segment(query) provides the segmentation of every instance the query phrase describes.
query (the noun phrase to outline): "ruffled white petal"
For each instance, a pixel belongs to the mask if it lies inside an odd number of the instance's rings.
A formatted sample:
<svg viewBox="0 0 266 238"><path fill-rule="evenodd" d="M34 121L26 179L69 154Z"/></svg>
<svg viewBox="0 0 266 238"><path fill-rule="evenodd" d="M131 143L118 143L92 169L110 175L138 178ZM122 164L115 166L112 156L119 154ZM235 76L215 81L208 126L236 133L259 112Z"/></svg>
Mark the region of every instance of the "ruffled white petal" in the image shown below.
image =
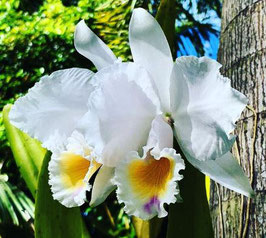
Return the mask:
<svg viewBox="0 0 266 238"><path fill-rule="evenodd" d="M49 169L49 185L51 185L51 189L52 193L54 199L57 200L63 205L67 207L72 207L81 206L86 200L86 191L90 191L91 187L91 185L89 185L88 181L81 181L79 185L80 186L73 186L73 187L69 185L64 181L63 176L67 176L64 174L62 174L62 171L60 163L61 161L60 157L58 157L52 156L48 169ZM87 168L89 171L89 164ZM85 175L84 178L85 180Z"/></svg>
<svg viewBox="0 0 266 238"><path fill-rule="evenodd" d="M138 8L139 9L134 9L130 23L129 28L129 40L134 62L144 67L148 71L155 83L157 87L161 101L163 109L169 111L170 107L169 86L170 88L170 77L173 65L173 61L170 48L168 44L167 40L160 26L156 20L146 11L144 9Z"/></svg>
<svg viewBox="0 0 266 238"><path fill-rule="evenodd" d="M67 140L68 142L66 146L67 151L70 151L78 155L80 155L89 160L94 158L91 156L93 152L93 148L88 145L83 134L80 133L76 130L74 130L70 137Z"/></svg>
<svg viewBox="0 0 266 238"><path fill-rule="evenodd" d="M74 41L75 47L78 52L82 55L90 60L91 60L98 70L109 65L114 63L117 59L113 53L107 45L86 25L84 19L77 24L75 32Z"/></svg>
<svg viewBox="0 0 266 238"><path fill-rule="evenodd" d="M76 132L77 131L85 137L86 143L88 145L92 148L93 148L91 156L98 162L101 162L102 155L102 151L104 147L104 142L102 136L100 125L100 119L96 113L95 112L95 111L90 109L84 116L80 119L76 128Z"/></svg>
<svg viewBox="0 0 266 238"><path fill-rule="evenodd" d="M87 111L87 102L90 94L94 88L90 82L90 78L94 75L91 71L86 69L72 68L70 69L56 71L49 76L45 76L41 78L40 82L36 83L34 87L30 89L26 95L18 99L13 106L9 115L12 124L26 133L42 142L44 147L48 148L50 150L54 150L60 145L64 144L73 131L78 121Z"/></svg>
<svg viewBox="0 0 266 238"><path fill-rule="evenodd" d="M244 173L242 169L236 160L230 152L229 152L214 160L200 161L190 157L191 156L186 156L190 163L197 168L203 173L208 176L215 181L228 188L232 190L242 194L249 197L254 197L254 192L251 187L249 181L247 177Z"/></svg>
<svg viewBox="0 0 266 238"><path fill-rule="evenodd" d="M230 133L234 128L234 123L239 117L247 102L246 96L231 88L229 79L221 76L219 69L221 64L205 57L200 58L194 57L179 57L176 62L171 79L171 109L178 142L184 151L194 158L201 160L215 159L221 156L230 150L234 142L235 138Z"/></svg>
<svg viewBox="0 0 266 238"><path fill-rule="evenodd" d="M89 159L91 152L91 148L87 146L84 139L81 134L77 132L73 132L72 136L68 140L68 144L64 150L53 153L48 169L49 171L49 183L51 186L52 194L54 199L59 201L62 204L67 207L72 207L81 206L86 200L86 192L91 190L91 186L88 181L91 177L98 169L102 165L95 162L91 157L90 161Z"/></svg>
<svg viewBox="0 0 266 238"><path fill-rule="evenodd" d="M129 151L141 149L146 143L153 118L154 118L158 110L158 98L153 90L152 85L145 70L132 63L123 63L114 65L103 69L96 74L94 80L100 82L100 87L93 92L89 100L89 113L92 118L87 121L87 124L83 123L84 127L78 128L86 135L86 139L90 145L95 146L95 151L102 152L99 162L107 166L112 167L116 166L117 162L124 159L126 155ZM94 130L95 134L90 134L90 130L86 132L87 128L99 128ZM101 139L103 143L96 143Z"/></svg>
<svg viewBox="0 0 266 238"><path fill-rule="evenodd" d="M151 154L151 155L155 157L155 159L160 158L160 154L163 149L166 148L172 148L173 146L173 133L172 129L168 123L166 122L166 118L161 115L157 115L153 121L152 122L151 128L146 146L143 147L144 153L145 155L149 150Z"/></svg>
<svg viewBox="0 0 266 238"><path fill-rule="evenodd" d="M97 174L92 188L90 206L94 207L100 204L105 201L105 200L108 196L116 187L113 183L112 180L114 176L114 174L115 168L112 167L102 166Z"/></svg>
<svg viewBox="0 0 266 238"><path fill-rule="evenodd" d="M184 163L180 156L176 154L175 150L171 148L166 148L161 151L160 156L156 161L148 152L144 157L140 158L137 152L131 152L128 156L127 160L119 164L116 168L114 182L117 186L117 197L119 202L125 204L124 209L128 215L133 215L145 220L151 219L155 216L162 217L166 216L167 213L163 205L177 202L176 196L179 192L177 182L182 179L182 175L178 174L180 170L185 168Z"/></svg>

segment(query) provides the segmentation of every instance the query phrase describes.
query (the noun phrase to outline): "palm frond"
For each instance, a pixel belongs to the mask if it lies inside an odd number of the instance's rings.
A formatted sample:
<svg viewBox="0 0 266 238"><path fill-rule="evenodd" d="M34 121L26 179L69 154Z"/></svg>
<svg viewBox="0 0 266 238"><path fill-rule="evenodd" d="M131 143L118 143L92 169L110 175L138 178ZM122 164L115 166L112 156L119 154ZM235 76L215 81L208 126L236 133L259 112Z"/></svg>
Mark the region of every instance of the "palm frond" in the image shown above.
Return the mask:
<svg viewBox="0 0 266 238"><path fill-rule="evenodd" d="M28 223L28 221L34 218L34 203L30 200L32 199L28 198L26 194L18 189L15 185L10 184L8 181L8 176L6 175L0 174L0 223L6 224L21 225Z"/></svg>

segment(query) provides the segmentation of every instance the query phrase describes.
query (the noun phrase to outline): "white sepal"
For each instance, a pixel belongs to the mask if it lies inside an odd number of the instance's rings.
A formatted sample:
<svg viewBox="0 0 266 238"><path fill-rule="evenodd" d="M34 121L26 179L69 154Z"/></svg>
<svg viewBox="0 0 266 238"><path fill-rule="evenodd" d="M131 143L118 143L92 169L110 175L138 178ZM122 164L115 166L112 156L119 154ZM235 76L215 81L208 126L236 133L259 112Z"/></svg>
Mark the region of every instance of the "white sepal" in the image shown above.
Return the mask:
<svg viewBox="0 0 266 238"><path fill-rule="evenodd" d="M132 54L134 62L144 67L148 71L152 78L158 90L161 103L163 110L169 111L170 107L170 98L169 94L170 80L170 76L172 69L173 65L173 61L171 51L164 33L159 24L147 11L141 8L136 8L133 12L129 27L129 41Z"/></svg>
<svg viewBox="0 0 266 238"><path fill-rule="evenodd" d="M240 166L237 161L230 152L229 152L214 160L200 161L191 157L187 155L186 157L191 164L213 180L226 187L234 191L244 195L248 197L254 197L254 192L251 187L249 181L248 177L244 174L243 170Z"/></svg>
<svg viewBox="0 0 266 238"><path fill-rule="evenodd" d="M76 50L82 55L90 60L91 60L98 70L109 65L114 63L117 59L113 53L107 45L86 25L84 20L82 20L77 24L75 32L74 41L74 42Z"/></svg>

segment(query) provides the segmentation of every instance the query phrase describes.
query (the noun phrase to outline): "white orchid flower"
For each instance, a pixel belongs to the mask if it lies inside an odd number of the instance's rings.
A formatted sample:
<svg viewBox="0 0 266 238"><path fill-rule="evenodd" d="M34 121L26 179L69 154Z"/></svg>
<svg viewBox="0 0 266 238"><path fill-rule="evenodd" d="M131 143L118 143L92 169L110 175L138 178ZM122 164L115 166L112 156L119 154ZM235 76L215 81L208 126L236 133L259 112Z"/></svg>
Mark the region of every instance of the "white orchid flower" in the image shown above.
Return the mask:
<svg viewBox="0 0 266 238"><path fill-rule="evenodd" d="M130 23L129 34L129 40L134 63L119 63L110 65L102 69L94 75L94 80L100 82L97 88L89 97L89 111L84 117L78 129L85 137L87 143L93 147L99 163L116 168L113 181L118 187L117 193L119 201L124 203L127 214L139 216L144 219L149 219L157 214L161 217L167 214L163 208L163 203L175 202L174 196L167 197L168 195L177 193L171 183L180 179L178 171L184 167L179 156L171 149L174 145L170 142L173 134L168 132L172 126L175 137L184 155L191 164L220 184L247 196L252 196L253 192L246 176L230 152L232 146L235 140L231 133L235 127L235 122L239 117L247 102L247 98L242 94L231 87L229 79L222 76L219 71L221 65L216 61L203 57L180 57L173 62L171 52L165 36L161 28L155 19L143 9L135 9ZM177 169L176 173L170 172L175 170L171 168L165 170L164 157L170 165L173 160ZM158 127L167 129L153 130L154 123ZM167 180L162 179L170 175ZM154 135L158 139L153 139Z"/></svg>
<svg viewBox="0 0 266 238"><path fill-rule="evenodd" d="M30 90L28 94L17 101L10 114L11 121L16 126L42 142L44 146L53 152L52 160L49 166L50 174L50 182L55 198L68 207L81 205L85 199L84 191L89 190L88 180L91 174L103 163L93 185L91 205L97 205L103 201L114 187L113 183L117 185L117 194L119 202L124 203L126 212L147 220L157 215L161 217L166 215L163 205L175 202L178 189L176 182L183 177L178 172L184 168L184 162L173 148L173 133L187 160L193 165L216 181L229 188L246 195L251 195L252 191L247 178L230 152L234 139L229 133L234 129L234 124L246 104L246 97L239 92L231 88L229 79L222 77L219 72L220 65L216 61L205 58L182 57L173 62L169 46L161 28L154 18L143 9L135 9L130 24L129 37L134 63L120 63L109 48L81 21L77 26L75 34L75 46L77 51L92 61L99 71L95 74L83 69L71 69L57 72L44 79ZM73 70L76 74L70 74Z"/></svg>
<svg viewBox="0 0 266 238"><path fill-rule="evenodd" d="M48 76L44 76L34 87L29 90L27 94L16 101L10 112L9 117L12 124L26 133L42 142L42 146L53 152L49 166L49 182L51 186L53 197L68 207L81 206L86 200L86 191L90 191L91 187L88 182L90 178L97 170L101 165L94 160L92 154L93 148L89 147L84 140L84 136L75 129L79 122L88 110L87 104L89 96L96 86L91 79L95 73L87 69L74 68L57 71ZM95 65L98 70L114 63L117 59L109 48L90 30L79 36L79 30L77 29L75 37L79 39L77 45L82 45L82 41L89 43L86 48L85 53ZM102 171L96 180L93 199L97 199L99 195L104 196L101 189L102 179ZM114 188L106 185L107 191ZM83 20L78 26L85 25ZM102 167L106 171L111 169ZM110 178L104 176L105 180Z"/></svg>

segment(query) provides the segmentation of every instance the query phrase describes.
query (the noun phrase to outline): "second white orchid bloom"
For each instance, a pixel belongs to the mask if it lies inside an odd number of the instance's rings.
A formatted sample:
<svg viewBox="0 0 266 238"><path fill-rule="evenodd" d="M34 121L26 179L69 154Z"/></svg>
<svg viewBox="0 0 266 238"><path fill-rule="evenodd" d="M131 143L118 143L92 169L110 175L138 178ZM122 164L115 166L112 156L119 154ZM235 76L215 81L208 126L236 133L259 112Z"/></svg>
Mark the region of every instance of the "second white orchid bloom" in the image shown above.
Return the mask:
<svg viewBox="0 0 266 238"><path fill-rule="evenodd" d="M44 76L25 96L18 99L15 103L9 115L12 124L31 136L39 140L43 146L52 152L52 156L49 165L49 183L51 187L54 199L56 199L64 205L68 207L81 206L86 200L86 192L90 190L89 180L92 175L98 170L101 165L94 160L93 154L93 148L88 145L85 140L83 135L76 130L78 123L88 111L87 103L90 95L97 85L91 80L94 73L88 69L74 68L57 71L48 76ZM117 59L112 52L93 32L88 29L88 34L83 34L91 47L86 52L99 70L110 63L114 63ZM110 179L111 176L101 176L95 180L93 188L93 200L103 199L103 194L101 185ZM82 37L76 36L80 41L74 41L82 45ZM99 55L100 51L104 51L101 58ZM111 191L113 187L106 187ZM104 168L105 172L111 169ZM86 24L83 21L79 24ZM97 54L92 53L96 50ZM75 33L78 34L78 28Z"/></svg>

